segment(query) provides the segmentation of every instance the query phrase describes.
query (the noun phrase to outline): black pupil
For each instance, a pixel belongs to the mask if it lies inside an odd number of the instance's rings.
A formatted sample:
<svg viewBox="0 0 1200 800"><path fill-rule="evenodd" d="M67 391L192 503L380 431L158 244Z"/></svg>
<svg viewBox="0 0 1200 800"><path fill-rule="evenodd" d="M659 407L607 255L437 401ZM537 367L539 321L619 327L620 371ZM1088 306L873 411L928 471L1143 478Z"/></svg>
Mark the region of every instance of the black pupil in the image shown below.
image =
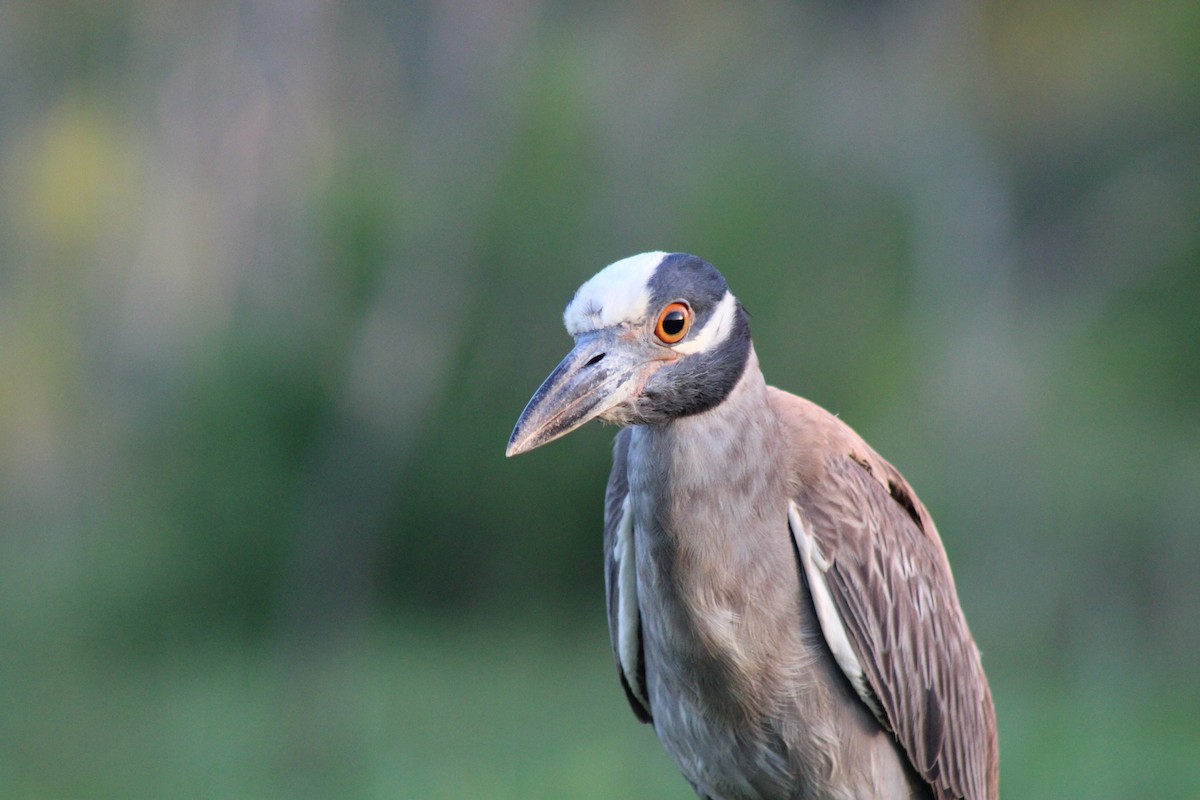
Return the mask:
<svg viewBox="0 0 1200 800"><path fill-rule="evenodd" d="M685 314L679 310L673 310L664 316L661 325L663 332L669 336L673 336L677 335L683 330L685 322Z"/></svg>

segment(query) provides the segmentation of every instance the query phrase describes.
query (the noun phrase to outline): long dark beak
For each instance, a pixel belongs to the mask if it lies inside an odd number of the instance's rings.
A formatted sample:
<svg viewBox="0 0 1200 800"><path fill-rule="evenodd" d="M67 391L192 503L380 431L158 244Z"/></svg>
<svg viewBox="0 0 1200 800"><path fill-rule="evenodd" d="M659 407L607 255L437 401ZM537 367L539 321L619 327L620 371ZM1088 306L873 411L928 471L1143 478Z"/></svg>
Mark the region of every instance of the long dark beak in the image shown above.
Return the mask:
<svg viewBox="0 0 1200 800"><path fill-rule="evenodd" d="M636 359L631 358L613 333L605 330L579 336L575 346L537 390L518 419L507 446L506 457L527 452L567 434L622 402L632 394L638 372Z"/></svg>

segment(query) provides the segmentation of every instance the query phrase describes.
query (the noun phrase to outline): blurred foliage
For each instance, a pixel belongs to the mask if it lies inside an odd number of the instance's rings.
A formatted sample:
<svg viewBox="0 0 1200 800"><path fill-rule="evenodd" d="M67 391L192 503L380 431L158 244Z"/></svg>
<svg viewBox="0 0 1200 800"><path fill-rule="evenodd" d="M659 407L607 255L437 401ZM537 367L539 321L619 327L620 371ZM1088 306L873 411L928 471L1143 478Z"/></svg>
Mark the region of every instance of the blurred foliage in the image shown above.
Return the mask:
<svg viewBox="0 0 1200 800"><path fill-rule="evenodd" d="M1194 677L1200 634L1200 2L758 3L746 7L559 3L174 3L9 0L0 10L0 663L0 795L16 797L688 797L669 760L627 711L612 672L602 610L599 517L613 431L596 426L509 463L503 445L522 405L570 344L557 316L576 286L608 261L652 248L692 251L718 265L749 310L767 378L835 410L908 475L937 519L996 694L1007 796L1069 798L1188 797L1200 794L1200 694Z"/></svg>

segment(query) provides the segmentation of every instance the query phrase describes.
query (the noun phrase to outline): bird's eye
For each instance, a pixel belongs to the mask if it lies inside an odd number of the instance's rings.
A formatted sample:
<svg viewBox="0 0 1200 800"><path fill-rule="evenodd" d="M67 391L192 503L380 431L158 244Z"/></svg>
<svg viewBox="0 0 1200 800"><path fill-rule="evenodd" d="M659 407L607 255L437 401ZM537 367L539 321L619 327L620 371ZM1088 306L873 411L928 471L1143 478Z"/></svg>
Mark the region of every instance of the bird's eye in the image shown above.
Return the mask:
<svg viewBox="0 0 1200 800"><path fill-rule="evenodd" d="M659 314L655 329L655 335L663 342L667 344L675 344L682 340L686 335L690 327L692 316L691 310L685 303L674 302L665 306Z"/></svg>

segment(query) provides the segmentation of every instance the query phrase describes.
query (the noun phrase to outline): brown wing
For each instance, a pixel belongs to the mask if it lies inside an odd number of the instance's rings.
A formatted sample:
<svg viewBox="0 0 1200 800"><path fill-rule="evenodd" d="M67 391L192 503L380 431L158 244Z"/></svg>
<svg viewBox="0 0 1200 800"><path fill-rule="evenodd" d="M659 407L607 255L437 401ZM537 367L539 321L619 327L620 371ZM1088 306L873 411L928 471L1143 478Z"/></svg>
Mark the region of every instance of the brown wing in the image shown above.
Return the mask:
<svg viewBox="0 0 1200 800"><path fill-rule="evenodd" d="M819 557L817 562L851 648L874 697L884 719L906 752L915 770L929 782L938 799L994 800L998 795L998 753L994 708L980 659L959 604L949 566L932 520L905 480L843 423L805 400L803 409L790 397L776 405L802 417L787 424L796 440L797 485L794 496Z"/></svg>
<svg viewBox="0 0 1200 800"><path fill-rule="evenodd" d="M620 680L632 709L639 720L648 723L651 717L645 686L645 671L641 640L641 626L635 587L631 587L629 578L632 574L632 521L626 518L626 500L628 493L626 460L630 430L624 429L618 433L614 445L614 461L607 488L605 502L604 553L607 609L610 638ZM622 573L623 562L626 573Z"/></svg>

